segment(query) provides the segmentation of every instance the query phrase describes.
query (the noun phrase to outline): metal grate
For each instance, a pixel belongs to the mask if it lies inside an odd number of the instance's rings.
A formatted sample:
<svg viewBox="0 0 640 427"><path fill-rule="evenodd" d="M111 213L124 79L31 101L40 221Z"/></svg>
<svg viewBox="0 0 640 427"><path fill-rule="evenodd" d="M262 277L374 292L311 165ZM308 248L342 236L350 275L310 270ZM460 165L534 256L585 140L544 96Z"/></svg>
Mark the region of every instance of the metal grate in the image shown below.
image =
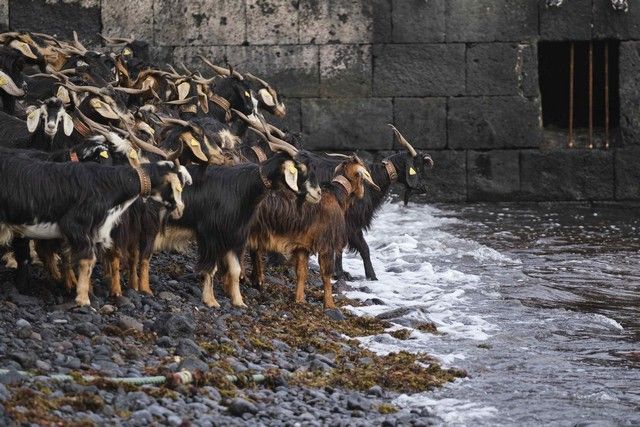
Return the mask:
<svg viewBox="0 0 640 427"><path fill-rule="evenodd" d="M539 51L539 71L542 99L543 121L545 128L566 130L566 145L571 148L575 146L577 131L586 136L585 146L591 149L596 148L596 139L594 135L598 134L601 148L608 149L611 145L613 129L617 128L619 123L618 70L619 41L603 41L541 42L538 47Z"/></svg>

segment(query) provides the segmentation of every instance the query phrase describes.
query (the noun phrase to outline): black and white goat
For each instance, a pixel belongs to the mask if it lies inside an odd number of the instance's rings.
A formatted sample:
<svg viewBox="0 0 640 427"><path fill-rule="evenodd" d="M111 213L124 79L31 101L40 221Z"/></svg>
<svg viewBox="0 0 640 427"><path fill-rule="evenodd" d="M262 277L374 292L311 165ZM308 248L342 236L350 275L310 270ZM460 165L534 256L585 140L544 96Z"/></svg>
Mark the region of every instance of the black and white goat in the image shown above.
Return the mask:
<svg viewBox="0 0 640 427"><path fill-rule="evenodd" d="M192 181L186 170L168 161L142 165L136 169L126 166L106 166L90 163L73 163L61 164L28 159L0 152L0 244L8 244L15 236L36 239L63 239L78 266L78 277L76 302L80 305L89 305L90 278L96 259L96 253L102 248L109 248L112 244L111 231L118 222L123 212L140 196L149 197L162 203L177 218L181 216L184 208L182 200L182 186Z"/></svg>

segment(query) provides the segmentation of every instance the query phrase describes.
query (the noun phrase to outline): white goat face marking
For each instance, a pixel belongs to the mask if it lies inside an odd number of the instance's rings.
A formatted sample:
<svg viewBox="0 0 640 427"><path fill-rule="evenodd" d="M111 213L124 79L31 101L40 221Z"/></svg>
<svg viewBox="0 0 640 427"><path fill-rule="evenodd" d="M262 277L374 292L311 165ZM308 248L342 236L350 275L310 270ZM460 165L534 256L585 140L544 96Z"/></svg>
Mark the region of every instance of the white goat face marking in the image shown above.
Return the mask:
<svg viewBox="0 0 640 427"><path fill-rule="evenodd" d="M184 208L185 206L182 200L183 187L177 174L169 174L168 178L172 191L172 193L176 207L171 213L171 217L174 219L178 219L181 218L184 212ZM190 175L188 179L191 179Z"/></svg>

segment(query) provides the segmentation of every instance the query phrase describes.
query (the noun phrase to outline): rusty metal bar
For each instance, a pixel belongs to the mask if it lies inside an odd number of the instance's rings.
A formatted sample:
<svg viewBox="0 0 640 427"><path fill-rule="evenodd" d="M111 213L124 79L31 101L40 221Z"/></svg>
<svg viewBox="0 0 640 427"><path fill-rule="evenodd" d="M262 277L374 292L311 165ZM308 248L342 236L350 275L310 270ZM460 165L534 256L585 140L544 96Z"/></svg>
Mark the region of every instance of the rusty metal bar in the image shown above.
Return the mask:
<svg viewBox="0 0 640 427"><path fill-rule="evenodd" d="M574 42L571 42L570 47L569 87L569 126L568 145L569 149L573 147L573 132L574 110L574 75L575 55Z"/></svg>
<svg viewBox="0 0 640 427"><path fill-rule="evenodd" d="M591 40L589 43L589 85L588 89L589 105L589 125L588 144L588 148L591 149L593 148L593 43Z"/></svg>
<svg viewBox="0 0 640 427"><path fill-rule="evenodd" d="M604 51L604 69L605 77L604 75L605 83L605 149L608 149L610 144L609 125L609 96L610 98L609 89L609 43L605 40Z"/></svg>

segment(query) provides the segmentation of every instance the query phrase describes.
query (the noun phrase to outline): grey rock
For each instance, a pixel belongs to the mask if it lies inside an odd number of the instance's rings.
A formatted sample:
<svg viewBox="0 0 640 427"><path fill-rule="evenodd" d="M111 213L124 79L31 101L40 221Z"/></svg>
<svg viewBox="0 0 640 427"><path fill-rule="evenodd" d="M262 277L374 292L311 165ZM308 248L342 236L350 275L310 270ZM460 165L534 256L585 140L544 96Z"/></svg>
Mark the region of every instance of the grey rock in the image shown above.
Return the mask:
<svg viewBox="0 0 640 427"><path fill-rule="evenodd" d="M100 308L100 313L103 315L109 315L114 313L117 309L116 307L110 304L106 304Z"/></svg>
<svg viewBox="0 0 640 427"><path fill-rule="evenodd" d="M10 394L8 390L4 384L0 383L0 402L4 402L6 401L10 398Z"/></svg>
<svg viewBox="0 0 640 427"><path fill-rule="evenodd" d="M573 0L565 2L561 7L546 7L544 2L539 2L540 20L540 35L543 40L586 40L591 39L592 4L592 0Z"/></svg>
<svg viewBox="0 0 640 427"><path fill-rule="evenodd" d="M244 399L240 398L235 398L228 404L228 410L231 415L237 416L241 416L246 413L256 414L258 411L257 407L252 403Z"/></svg>
<svg viewBox="0 0 640 427"><path fill-rule="evenodd" d="M29 328L31 327L31 323L26 320L21 318L16 321L16 327L20 329L25 328Z"/></svg>
<svg viewBox="0 0 640 427"><path fill-rule="evenodd" d="M176 315L165 313L160 315L153 326L153 330L160 336L169 336L173 338L181 338L192 337L196 326L192 317L187 315Z"/></svg>
<svg viewBox="0 0 640 427"><path fill-rule="evenodd" d="M100 330L94 323L88 322L80 322L74 328L77 333L84 336L89 337L89 338L100 334Z"/></svg>
<svg viewBox="0 0 640 427"><path fill-rule="evenodd" d="M35 363L35 367L40 370L45 371L51 371L52 367L51 366L48 362L40 360L37 360Z"/></svg>
<svg viewBox="0 0 640 427"><path fill-rule="evenodd" d="M36 356L34 353L30 352L15 351L10 353L9 352L9 357L14 360L18 362L25 369L30 369L36 366Z"/></svg>
<svg viewBox="0 0 640 427"><path fill-rule="evenodd" d="M142 332L144 328L143 324L137 320L129 316L121 315L117 322L118 327L124 330L134 330L140 332Z"/></svg>
<svg viewBox="0 0 640 427"><path fill-rule="evenodd" d="M198 357L202 355L203 351L193 340L189 339L180 339L178 342L175 353L180 356L193 356Z"/></svg>
<svg viewBox="0 0 640 427"><path fill-rule="evenodd" d="M342 312L337 308L333 308L335 309L328 309L324 311L325 315L333 320L340 321L342 321L346 319L346 318Z"/></svg>

